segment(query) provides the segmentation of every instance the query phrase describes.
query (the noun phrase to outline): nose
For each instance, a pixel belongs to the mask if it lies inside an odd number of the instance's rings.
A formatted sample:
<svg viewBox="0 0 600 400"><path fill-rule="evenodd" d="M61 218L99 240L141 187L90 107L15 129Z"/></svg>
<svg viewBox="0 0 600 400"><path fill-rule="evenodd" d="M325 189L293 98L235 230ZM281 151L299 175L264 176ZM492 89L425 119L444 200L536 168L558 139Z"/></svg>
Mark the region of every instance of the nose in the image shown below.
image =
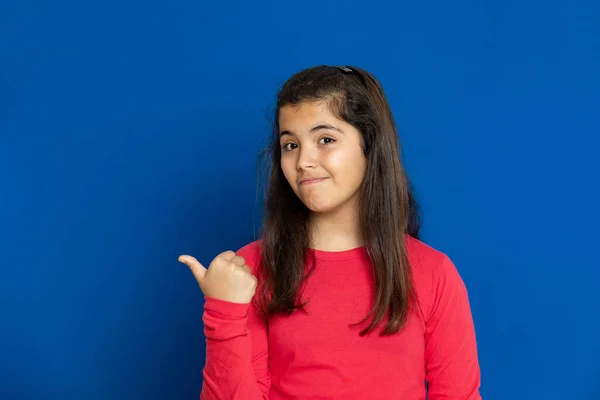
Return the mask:
<svg viewBox="0 0 600 400"><path fill-rule="evenodd" d="M311 149L308 145L300 148L298 153L297 168L299 170L303 170L314 169L317 165L316 149Z"/></svg>

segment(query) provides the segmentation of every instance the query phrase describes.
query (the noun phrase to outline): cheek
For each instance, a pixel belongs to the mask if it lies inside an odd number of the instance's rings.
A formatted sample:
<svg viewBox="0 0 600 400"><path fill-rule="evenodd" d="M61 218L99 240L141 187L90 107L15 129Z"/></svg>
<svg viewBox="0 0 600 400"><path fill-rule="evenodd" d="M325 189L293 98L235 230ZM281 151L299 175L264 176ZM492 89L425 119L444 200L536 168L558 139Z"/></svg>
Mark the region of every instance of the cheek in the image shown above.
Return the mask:
<svg viewBox="0 0 600 400"><path fill-rule="evenodd" d="M343 150L344 149L339 149L339 151L332 151L325 154L321 163L329 169L332 174L343 174L346 170L350 163L350 158L348 152Z"/></svg>
<svg viewBox="0 0 600 400"><path fill-rule="evenodd" d="M292 183L295 181L295 166L294 162L290 157L286 155L287 156L282 156L280 163L281 168L286 179L293 187Z"/></svg>
<svg viewBox="0 0 600 400"><path fill-rule="evenodd" d="M342 178L344 182L361 180L364 173L365 163L364 157L362 153L348 152L343 152L331 153L327 159L327 167L334 176L335 177Z"/></svg>

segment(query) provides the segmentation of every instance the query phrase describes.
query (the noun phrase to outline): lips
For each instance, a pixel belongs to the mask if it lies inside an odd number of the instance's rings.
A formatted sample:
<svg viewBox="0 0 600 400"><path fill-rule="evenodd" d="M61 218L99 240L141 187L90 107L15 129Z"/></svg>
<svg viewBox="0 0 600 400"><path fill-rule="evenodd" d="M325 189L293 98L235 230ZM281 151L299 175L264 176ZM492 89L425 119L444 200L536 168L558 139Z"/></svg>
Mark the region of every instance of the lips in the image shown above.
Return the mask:
<svg viewBox="0 0 600 400"><path fill-rule="evenodd" d="M324 180L328 178L308 178L300 181L300 185L310 185L324 181Z"/></svg>
<svg viewBox="0 0 600 400"><path fill-rule="evenodd" d="M298 183L301 185L305 185L317 183L326 179L328 178L307 178L302 180Z"/></svg>

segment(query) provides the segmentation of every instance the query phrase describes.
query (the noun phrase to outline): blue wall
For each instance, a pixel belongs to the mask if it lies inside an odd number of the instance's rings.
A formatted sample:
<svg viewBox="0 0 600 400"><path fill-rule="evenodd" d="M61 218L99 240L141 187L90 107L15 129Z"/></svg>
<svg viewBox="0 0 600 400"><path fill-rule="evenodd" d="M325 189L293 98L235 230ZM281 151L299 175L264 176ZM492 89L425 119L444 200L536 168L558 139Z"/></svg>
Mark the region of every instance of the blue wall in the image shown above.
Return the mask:
<svg viewBox="0 0 600 400"><path fill-rule="evenodd" d="M371 70L385 86L401 132L408 171L416 186L425 211L424 241L451 255L469 288L478 336L484 399L600 399L599 259L598 254L598 149L600 129L600 7L598 2L487 1L367 2L309 1L271 4L146 1L1 1L0 8L0 399L197 399L205 355L201 318L203 298L190 272L176 260L180 253L191 253L207 264L219 252L251 242L261 214L256 201L255 163L269 128L267 116L278 87L292 72L316 64L356 64Z"/></svg>

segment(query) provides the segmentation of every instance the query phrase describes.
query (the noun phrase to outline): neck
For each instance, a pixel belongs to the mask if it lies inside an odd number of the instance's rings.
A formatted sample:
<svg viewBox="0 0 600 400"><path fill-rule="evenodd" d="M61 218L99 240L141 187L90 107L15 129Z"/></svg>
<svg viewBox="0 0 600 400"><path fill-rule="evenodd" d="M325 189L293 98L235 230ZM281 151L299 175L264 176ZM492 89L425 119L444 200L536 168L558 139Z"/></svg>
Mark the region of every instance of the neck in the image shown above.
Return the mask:
<svg viewBox="0 0 600 400"><path fill-rule="evenodd" d="M309 220L309 226L311 237L311 248L326 251L343 251L359 247L364 244L359 224L358 212L355 208L351 210L342 210L326 213L312 213Z"/></svg>

